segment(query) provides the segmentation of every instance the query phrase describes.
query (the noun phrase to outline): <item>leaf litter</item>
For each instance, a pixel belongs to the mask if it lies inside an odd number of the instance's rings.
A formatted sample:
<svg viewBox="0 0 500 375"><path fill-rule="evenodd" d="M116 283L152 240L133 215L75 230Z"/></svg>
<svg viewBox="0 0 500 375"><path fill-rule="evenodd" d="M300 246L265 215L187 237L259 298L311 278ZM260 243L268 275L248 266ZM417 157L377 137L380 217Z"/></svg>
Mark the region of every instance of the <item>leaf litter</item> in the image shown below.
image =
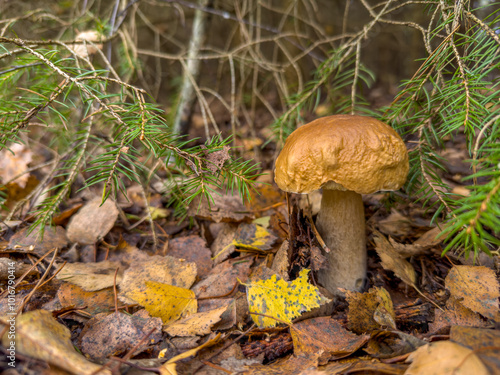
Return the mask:
<svg viewBox="0 0 500 375"><path fill-rule="evenodd" d="M157 193L144 203L140 193L130 202L118 202L124 213L147 217L146 209L155 208L154 221L157 227L158 247L154 248L148 221L138 222L137 228L126 229L114 201L102 206L99 199L73 202L55 227L47 227L42 240L21 223L1 229L7 237L2 250L15 264L17 278L24 278L18 288L17 310L34 290L18 319L18 352L75 374L110 373L109 368L117 369L112 356L122 357L122 368L141 363L160 374L202 373L213 366L244 374L280 374L373 372L384 374L491 373L500 372L498 360L499 337L492 328L498 319L498 280L494 270L475 265L453 264L441 257L440 227L423 226L401 206L389 212L378 209L376 226L380 231L369 229L370 273L369 286L360 292L344 291L345 297L332 297L316 283L315 271L325 266L326 261L308 219L291 199L292 216L288 217L284 196L274 186L258 183L254 205L222 193L209 206L204 202L193 203L192 219L196 225L175 224L172 211L164 207ZM36 264L36 259L58 247L60 254L52 264L49 257ZM214 165L225 160L227 156L223 151L212 156ZM5 292L0 307L4 317L8 310ZM37 281L50 275L54 277L40 287Z"/></svg>

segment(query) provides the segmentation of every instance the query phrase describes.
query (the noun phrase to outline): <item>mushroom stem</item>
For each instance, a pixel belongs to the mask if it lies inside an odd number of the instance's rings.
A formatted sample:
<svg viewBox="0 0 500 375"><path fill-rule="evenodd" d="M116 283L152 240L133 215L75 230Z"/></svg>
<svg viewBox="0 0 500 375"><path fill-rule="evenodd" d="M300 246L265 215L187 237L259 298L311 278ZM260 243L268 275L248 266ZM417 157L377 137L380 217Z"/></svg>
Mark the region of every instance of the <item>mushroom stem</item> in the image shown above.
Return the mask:
<svg viewBox="0 0 500 375"><path fill-rule="evenodd" d="M364 208L361 195L353 191L332 190L323 188L321 207L316 222L317 229L331 252L325 254L328 260L328 266L318 272L318 280L325 288L335 295L343 294L336 288L343 288L354 291L359 291L363 286L366 278L367 262L365 228Z"/></svg>

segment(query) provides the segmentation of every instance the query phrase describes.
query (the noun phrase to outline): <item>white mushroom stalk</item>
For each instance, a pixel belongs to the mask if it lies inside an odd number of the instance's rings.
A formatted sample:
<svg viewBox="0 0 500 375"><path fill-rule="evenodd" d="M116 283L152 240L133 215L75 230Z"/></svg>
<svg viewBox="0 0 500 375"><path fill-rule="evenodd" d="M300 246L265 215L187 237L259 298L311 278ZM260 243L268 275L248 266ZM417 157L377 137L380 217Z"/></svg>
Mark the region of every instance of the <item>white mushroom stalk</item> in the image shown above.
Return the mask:
<svg viewBox="0 0 500 375"><path fill-rule="evenodd" d="M338 288L358 291L362 289L366 279L366 241L364 211L361 194L368 194L380 190L397 190L404 184L409 169L408 156L404 142L390 126L370 117L345 115L335 115L318 119L295 130L287 139L283 149L276 160L275 181L282 190L297 193L307 193L322 188L323 192L321 208L316 221L317 228L330 252L325 254L329 264L327 268L318 273L318 281L333 294L341 294Z"/></svg>

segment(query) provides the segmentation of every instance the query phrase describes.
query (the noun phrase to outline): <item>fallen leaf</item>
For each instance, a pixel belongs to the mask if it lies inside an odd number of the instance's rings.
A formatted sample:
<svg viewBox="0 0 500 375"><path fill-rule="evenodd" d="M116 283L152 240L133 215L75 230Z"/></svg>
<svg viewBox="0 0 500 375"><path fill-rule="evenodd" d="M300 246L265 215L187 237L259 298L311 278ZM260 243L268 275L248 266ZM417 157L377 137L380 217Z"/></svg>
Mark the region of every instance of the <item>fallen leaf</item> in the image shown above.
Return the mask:
<svg viewBox="0 0 500 375"><path fill-rule="evenodd" d="M184 259L189 262L195 262L199 278L203 278L208 274L212 268L211 252L208 248L204 239L203 240L200 236L192 235L190 236L173 238L169 241L167 255L171 256L175 258Z"/></svg>
<svg viewBox="0 0 500 375"><path fill-rule="evenodd" d="M233 244L237 247L244 249L256 251L263 251L270 250L275 241L276 241L277 237L262 226L261 225L253 224L242 223L238 228L235 235L235 239L233 240Z"/></svg>
<svg viewBox="0 0 500 375"><path fill-rule="evenodd" d="M409 234L412 230L411 221L406 217L401 214L396 210L392 209L390 215L382 220L378 221L378 227L381 232L387 235L394 236L405 236Z"/></svg>
<svg viewBox="0 0 500 375"><path fill-rule="evenodd" d="M234 244L235 235L238 228L237 224L231 223L224 223L216 224L213 225L219 225L221 226L210 248L213 256L217 255L213 260L214 264L222 263L224 261L234 252L236 248Z"/></svg>
<svg viewBox="0 0 500 375"><path fill-rule="evenodd" d="M418 348L426 344L426 342L414 336L398 331L373 331L369 342L364 350L373 357L383 359L396 357L413 352Z"/></svg>
<svg viewBox="0 0 500 375"><path fill-rule="evenodd" d="M28 168L28 164L32 161L32 151L24 145L19 143L15 143L10 146L10 150L6 149L2 149L0 152L0 181L4 184L15 182L21 189L25 189L29 176L26 172ZM11 179L17 176L20 176L13 180Z"/></svg>
<svg viewBox="0 0 500 375"><path fill-rule="evenodd" d="M205 149L204 150L206 160L205 164L206 168L210 170L210 172L214 174L219 172L222 167L226 161L230 159L229 151L230 147L225 144L220 150L209 152Z"/></svg>
<svg viewBox="0 0 500 375"><path fill-rule="evenodd" d="M463 305L455 297L451 296L446 303L446 307L444 311L438 310L435 311L435 321L429 324L429 332L436 334L448 334L450 327L455 325L477 327L486 327L486 322L481 317L481 316Z"/></svg>
<svg viewBox="0 0 500 375"><path fill-rule="evenodd" d="M236 325L236 302L234 298L221 298L217 299L207 299L198 301L198 312L203 312L213 310L218 308L225 307L226 309L221 316L220 321L212 328L215 330L226 330L232 328Z"/></svg>
<svg viewBox="0 0 500 375"><path fill-rule="evenodd" d="M394 329L396 329L395 322L395 315L391 298L387 291L383 288L375 287L365 293L361 293L353 291L346 291L346 299L349 304L348 320L349 322L349 329L354 332L359 334L379 329L383 326Z"/></svg>
<svg viewBox="0 0 500 375"><path fill-rule="evenodd" d="M374 232L375 250L376 248L377 253L381 259L381 264L384 269L391 271L404 282L409 285L414 286L416 283L416 274L413 267L404 257L397 253L387 239L381 234L377 232Z"/></svg>
<svg viewBox="0 0 500 375"><path fill-rule="evenodd" d="M160 317L165 325L182 317L196 313L197 309L197 301L195 295L191 290L153 281L145 281L146 287L144 290L132 290L128 292L127 297L135 301L142 306L154 317Z"/></svg>
<svg viewBox="0 0 500 375"><path fill-rule="evenodd" d="M476 355L480 358L483 363L489 370L491 374L500 374L500 358L499 354L500 348L500 332L499 330L472 328L473 327L453 326L450 331L450 340L467 347L473 350Z"/></svg>
<svg viewBox="0 0 500 375"><path fill-rule="evenodd" d="M176 366L176 362L177 362L195 355L202 349L207 347L212 346L218 343L221 334L217 334L214 338L208 340L203 344L193 349L187 351L176 356L172 358L162 365L159 369L160 371L160 375L177 375ZM164 358L164 352L167 350L165 349L159 354L159 358Z"/></svg>
<svg viewBox="0 0 500 375"><path fill-rule="evenodd" d="M20 277L32 267L30 265L19 262L14 261L13 259L5 258L0 258L0 282L8 280L10 275L14 275L16 279ZM27 274L31 276L40 273L36 269L33 269Z"/></svg>
<svg viewBox="0 0 500 375"><path fill-rule="evenodd" d="M277 253L275 254L271 268L274 271L283 279L287 282L289 279L288 271L289 267L289 255L288 257L289 244L288 240L285 240L280 247Z"/></svg>
<svg viewBox="0 0 500 375"><path fill-rule="evenodd" d="M33 231L29 232L30 228L24 228L13 235L10 239L8 246L9 248L13 248L19 246L26 248L33 246L33 251L40 256L42 256L49 251L53 250L55 248L62 249L68 245L68 240L65 229L59 226L55 227L46 226L44 230L43 240L39 231L36 227Z"/></svg>
<svg viewBox="0 0 500 375"><path fill-rule="evenodd" d="M101 360L113 355L118 355L127 352L135 346L134 356L145 350L149 346L158 342L162 338L161 329L161 319L145 316L139 312L133 315L128 315L120 312L107 315L105 314L100 314L89 320L81 334L81 348L83 353L91 358ZM147 341L142 339L154 329L156 330L149 335ZM142 344L137 347L136 344L142 340Z"/></svg>
<svg viewBox="0 0 500 375"><path fill-rule="evenodd" d="M293 325L290 330L294 345L294 354L299 356L303 354L318 352L323 352L319 359L319 364L325 364L330 360L334 360L346 357L362 347L370 339L370 335L363 335L359 336L350 332L343 328L339 322L329 317L319 317L298 322Z"/></svg>
<svg viewBox="0 0 500 375"><path fill-rule="evenodd" d="M88 43L72 44L69 46L77 56L85 59L94 54L103 47L102 43L98 43L103 37L100 33L95 30L88 30L79 33L74 40L81 41L87 41L93 43Z"/></svg>
<svg viewBox="0 0 500 375"><path fill-rule="evenodd" d="M272 364L264 365L254 365L246 366L246 370L239 373L239 375L303 375L308 374L307 370L312 369L316 369L318 366L318 359L322 354L321 350L320 352L297 356L294 355L290 356L283 361L276 362Z"/></svg>
<svg viewBox="0 0 500 375"><path fill-rule="evenodd" d="M450 294L471 310L491 319L500 320L498 297L500 297L498 280L494 271L484 266L454 266L449 272L445 280L445 286L450 292Z"/></svg>
<svg viewBox="0 0 500 375"><path fill-rule="evenodd" d="M113 227L118 216L118 211L115 202L109 198L103 204L101 198L97 197L86 203L71 219L67 228L67 235L70 241L88 245L96 243L98 240L103 238L111 229Z"/></svg>
<svg viewBox="0 0 500 375"><path fill-rule="evenodd" d="M253 258L248 258L243 260L235 259L228 260L216 266L205 279L194 285L192 289L198 298L221 296L225 296L232 291L238 280L246 281L250 272L250 268L253 262Z"/></svg>
<svg viewBox="0 0 500 375"><path fill-rule="evenodd" d="M114 286L115 274L116 270L120 268L120 263L109 261L101 261L103 262L91 263L67 263L57 275L56 278L64 281L70 282L81 287L86 291L95 291ZM119 270L116 276L116 285L121 282L123 272Z"/></svg>
<svg viewBox="0 0 500 375"><path fill-rule="evenodd" d="M107 288L96 291L88 292L76 285L69 283L63 283L60 287L57 294L62 308L73 306L75 308L85 308L82 310L92 315L100 313L107 312L115 307L113 288Z"/></svg>
<svg viewBox="0 0 500 375"><path fill-rule="evenodd" d="M241 221L254 218L253 214L247 211L240 197L226 194L212 194L213 202L209 203L204 199L200 198L193 201L190 205L188 212L188 216L195 216L201 219L207 220L211 220L215 222L241 222Z"/></svg>
<svg viewBox="0 0 500 375"><path fill-rule="evenodd" d="M136 302L128 295L131 293L144 292L146 289L145 281L155 281L161 283L189 289L195 280L197 272L195 263L188 262L169 256L164 257L155 255L147 258L146 260L133 263L124 273L123 279L120 285L120 292L119 297L123 302L131 304Z"/></svg>
<svg viewBox="0 0 500 375"><path fill-rule="evenodd" d="M162 330L172 336L192 336L196 335L200 336L209 334L213 326L221 320L221 316L226 310L228 306L223 306L212 310L196 313L165 326Z"/></svg>
<svg viewBox="0 0 500 375"><path fill-rule="evenodd" d="M18 352L26 356L38 359L77 375L90 375L95 373L111 375L111 372L100 365L90 362L75 350L71 341L71 334L68 328L56 321L49 311L41 310L35 310L24 313L16 318L15 342L8 337L8 332L2 337L2 342L7 351L10 346L14 346L16 352Z"/></svg>
<svg viewBox="0 0 500 375"><path fill-rule="evenodd" d="M471 350L461 345L448 341L439 341L434 343L428 344L423 346L418 349L408 357L407 361L412 363L404 374L407 375L488 375L489 371L487 369L475 353Z"/></svg>
<svg viewBox="0 0 500 375"><path fill-rule="evenodd" d="M290 282L279 279L274 274L270 279L249 283L251 284L244 284L247 288L247 298L250 312L264 314L270 317L265 317L261 315L252 314L252 318L259 327L273 327L281 321L289 323L303 312L308 311L329 301L319 293L318 288L312 285L307 281L309 270L305 269L300 271L298 278ZM272 319L271 317L275 317L281 320Z"/></svg>

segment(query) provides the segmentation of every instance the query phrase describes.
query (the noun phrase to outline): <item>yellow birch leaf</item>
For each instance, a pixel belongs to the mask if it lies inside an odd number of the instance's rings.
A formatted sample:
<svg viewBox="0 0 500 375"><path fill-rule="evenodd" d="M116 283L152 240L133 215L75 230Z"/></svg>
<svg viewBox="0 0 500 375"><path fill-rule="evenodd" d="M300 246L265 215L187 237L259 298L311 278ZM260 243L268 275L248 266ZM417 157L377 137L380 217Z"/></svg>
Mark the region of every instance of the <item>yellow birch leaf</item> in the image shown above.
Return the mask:
<svg viewBox="0 0 500 375"><path fill-rule="evenodd" d="M153 281L146 281L146 290L135 290L129 291L128 297L134 300L148 311L151 316L161 318L165 325L180 318L197 312L197 301L194 292L188 289L183 288Z"/></svg>
<svg viewBox="0 0 500 375"><path fill-rule="evenodd" d="M268 279L246 284L247 288L247 296L250 313L259 313L278 318L282 321L289 323L303 312L308 311L329 301L319 293L319 289L307 282L307 276L310 270L304 268L299 274L298 278L291 282L287 282L282 279L278 279L275 274ZM253 321L260 327L273 327L277 324L277 320L259 315L252 314Z"/></svg>

